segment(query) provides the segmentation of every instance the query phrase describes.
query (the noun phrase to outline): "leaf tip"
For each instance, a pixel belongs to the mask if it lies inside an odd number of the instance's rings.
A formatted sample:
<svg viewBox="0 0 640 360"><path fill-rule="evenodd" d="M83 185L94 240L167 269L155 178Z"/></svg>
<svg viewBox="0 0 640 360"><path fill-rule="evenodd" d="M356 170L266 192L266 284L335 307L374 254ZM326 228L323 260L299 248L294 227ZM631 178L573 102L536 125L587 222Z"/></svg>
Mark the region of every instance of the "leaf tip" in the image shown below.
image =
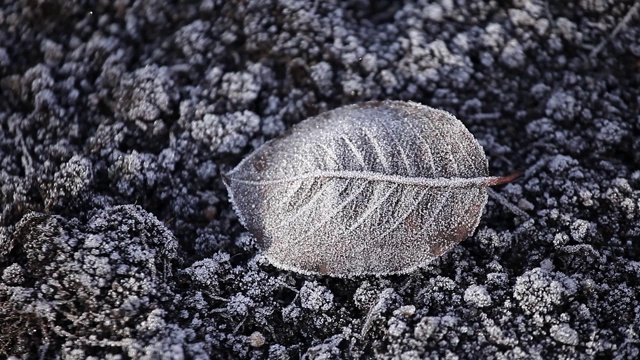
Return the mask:
<svg viewBox="0 0 640 360"><path fill-rule="evenodd" d="M232 180L230 174L231 176L231 172L224 174L223 172L221 175L222 180L225 186L229 187L231 180Z"/></svg>

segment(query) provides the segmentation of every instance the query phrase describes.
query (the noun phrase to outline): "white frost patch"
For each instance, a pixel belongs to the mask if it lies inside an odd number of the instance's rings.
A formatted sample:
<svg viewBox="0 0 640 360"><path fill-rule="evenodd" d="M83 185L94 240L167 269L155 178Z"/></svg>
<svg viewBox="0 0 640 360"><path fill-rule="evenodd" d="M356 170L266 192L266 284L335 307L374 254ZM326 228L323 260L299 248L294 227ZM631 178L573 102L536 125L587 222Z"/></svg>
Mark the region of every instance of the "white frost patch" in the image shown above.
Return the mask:
<svg viewBox="0 0 640 360"><path fill-rule="evenodd" d="M559 325L555 325L551 327L550 332L551 337L557 341L561 343L574 346L578 345L579 341L579 337L577 331L573 329L567 324L563 324Z"/></svg>
<svg viewBox="0 0 640 360"><path fill-rule="evenodd" d="M464 296L464 300L468 303L480 308L489 306L493 303L491 297L484 286L476 285L472 285L465 290Z"/></svg>
<svg viewBox="0 0 640 360"><path fill-rule="evenodd" d="M325 287L315 282L310 282L308 280L300 290L299 294L301 301L301 306L304 308L317 311L319 310L326 311L332 308L333 304L333 294Z"/></svg>

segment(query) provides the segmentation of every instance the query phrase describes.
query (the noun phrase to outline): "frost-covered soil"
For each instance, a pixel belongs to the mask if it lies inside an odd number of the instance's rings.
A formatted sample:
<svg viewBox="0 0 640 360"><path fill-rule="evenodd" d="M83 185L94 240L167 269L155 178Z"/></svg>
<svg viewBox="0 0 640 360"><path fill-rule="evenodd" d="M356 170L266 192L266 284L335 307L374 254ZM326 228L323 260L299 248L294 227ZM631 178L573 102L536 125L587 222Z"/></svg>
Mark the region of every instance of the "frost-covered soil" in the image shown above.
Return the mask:
<svg viewBox="0 0 640 360"><path fill-rule="evenodd" d="M0 12L0 358L184 358L447 358L637 358L640 354L640 4L636 1L593 0L563 1L522 0L481 2L460 0L388 2L350 1L177 1L170 5L160 0L47 1L7 0ZM258 247L236 220L220 177L255 148L303 119L334 107L372 99L412 100L449 111L462 120L485 148L493 175L525 170L521 180L494 189L529 218L491 199L476 234L422 270L411 275L349 279L304 276L277 270L255 255Z"/></svg>

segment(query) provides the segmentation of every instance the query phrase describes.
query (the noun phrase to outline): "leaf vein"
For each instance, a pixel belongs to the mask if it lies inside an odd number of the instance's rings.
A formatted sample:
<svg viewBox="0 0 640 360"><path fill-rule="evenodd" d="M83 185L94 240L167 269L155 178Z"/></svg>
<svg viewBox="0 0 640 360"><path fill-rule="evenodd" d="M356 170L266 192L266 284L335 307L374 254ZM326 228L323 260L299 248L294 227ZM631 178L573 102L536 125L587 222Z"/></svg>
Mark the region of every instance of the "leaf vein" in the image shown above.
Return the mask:
<svg viewBox="0 0 640 360"><path fill-rule="evenodd" d="M366 128L364 131L375 151L376 157L380 162L384 168L385 172L389 172L388 162L380 145L376 138Z"/></svg>
<svg viewBox="0 0 640 360"><path fill-rule="evenodd" d="M358 149L355 145L351 140L344 136L340 136L345 142L350 149L361 164L362 168L366 168L366 164L364 160L364 158Z"/></svg>
<svg viewBox="0 0 640 360"><path fill-rule="evenodd" d="M423 146L426 151L426 155L428 156L428 162L434 175L436 174L436 170L434 160L434 158L429 145L419 132L414 128L412 122L405 118L401 118L405 121L404 122L407 127L412 133L415 138L419 139Z"/></svg>
<svg viewBox="0 0 640 360"><path fill-rule="evenodd" d="M374 211L378 209L381 204L388 198L399 185L394 183L390 190L389 190L377 201L371 206L369 206L356 222L356 223L352 226L347 230L352 231L363 223Z"/></svg>
<svg viewBox="0 0 640 360"><path fill-rule="evenodd" d="M328 222L334 219L334 216L338 213L352 201L360 195L370 183L365 182L352 194L346 199L329 214L325 219L314 226L304 233L302 236L305 237L314 232L318 229L323 226Z"/></svg>
<svg viewBox="0 0 640 360"><path fill-rule="evenodd" d="M490 176L484 177L462 178L458 177L442 178L407 177L403 176L382 174L373 172L349 171L317 171L301 175L278 179L268 180L247 180L230 177L228 179L232 181L247 185L266 186L278 184L290 183L295 181L316 178L340 178L387 182L410 185L415 185L427 187L448 188L458 188L481 187L492 185L496 181L500 181L504 177L496 177Z"/></svg>
<svg viewBox="0 0 640 360"><path fill-rule="evenodd" d="M274 227L274 229L280 228L290 223L295 220L302 215L304 211L312 207L322 196L326 189L332 187L331 181L329 181L323 185L320 190L317 190L316 194L314 194L312 198L305 204L299 207L295 214L291 216L286 217L284 220ZM350 181L346 181L344 185L340 191L344 190L348 185Z"/></svg>

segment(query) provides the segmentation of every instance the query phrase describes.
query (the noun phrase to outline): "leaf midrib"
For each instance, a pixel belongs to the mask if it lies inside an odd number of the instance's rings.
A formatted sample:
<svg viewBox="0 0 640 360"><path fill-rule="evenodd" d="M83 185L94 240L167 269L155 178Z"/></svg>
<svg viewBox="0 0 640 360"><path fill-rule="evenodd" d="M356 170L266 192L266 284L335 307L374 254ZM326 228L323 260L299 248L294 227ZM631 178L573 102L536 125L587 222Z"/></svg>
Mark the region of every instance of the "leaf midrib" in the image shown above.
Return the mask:
<svg viewBox="0 0 640 360"><path fill-rule="evenodd" d="M231 174L227 175L227 179L239 183L249 185L273 185L311 179L318 178L331 178L356 179L370 181L380 181L398 184L419 186L435 188L459 188L484 187L492 185L504 178L491 176L468 178L453 177L449 178L438 178L410 177L395 175L390 175L365 171L317 171L296 176L279 179L255 180L249 180L234 178Z"/></svg>

